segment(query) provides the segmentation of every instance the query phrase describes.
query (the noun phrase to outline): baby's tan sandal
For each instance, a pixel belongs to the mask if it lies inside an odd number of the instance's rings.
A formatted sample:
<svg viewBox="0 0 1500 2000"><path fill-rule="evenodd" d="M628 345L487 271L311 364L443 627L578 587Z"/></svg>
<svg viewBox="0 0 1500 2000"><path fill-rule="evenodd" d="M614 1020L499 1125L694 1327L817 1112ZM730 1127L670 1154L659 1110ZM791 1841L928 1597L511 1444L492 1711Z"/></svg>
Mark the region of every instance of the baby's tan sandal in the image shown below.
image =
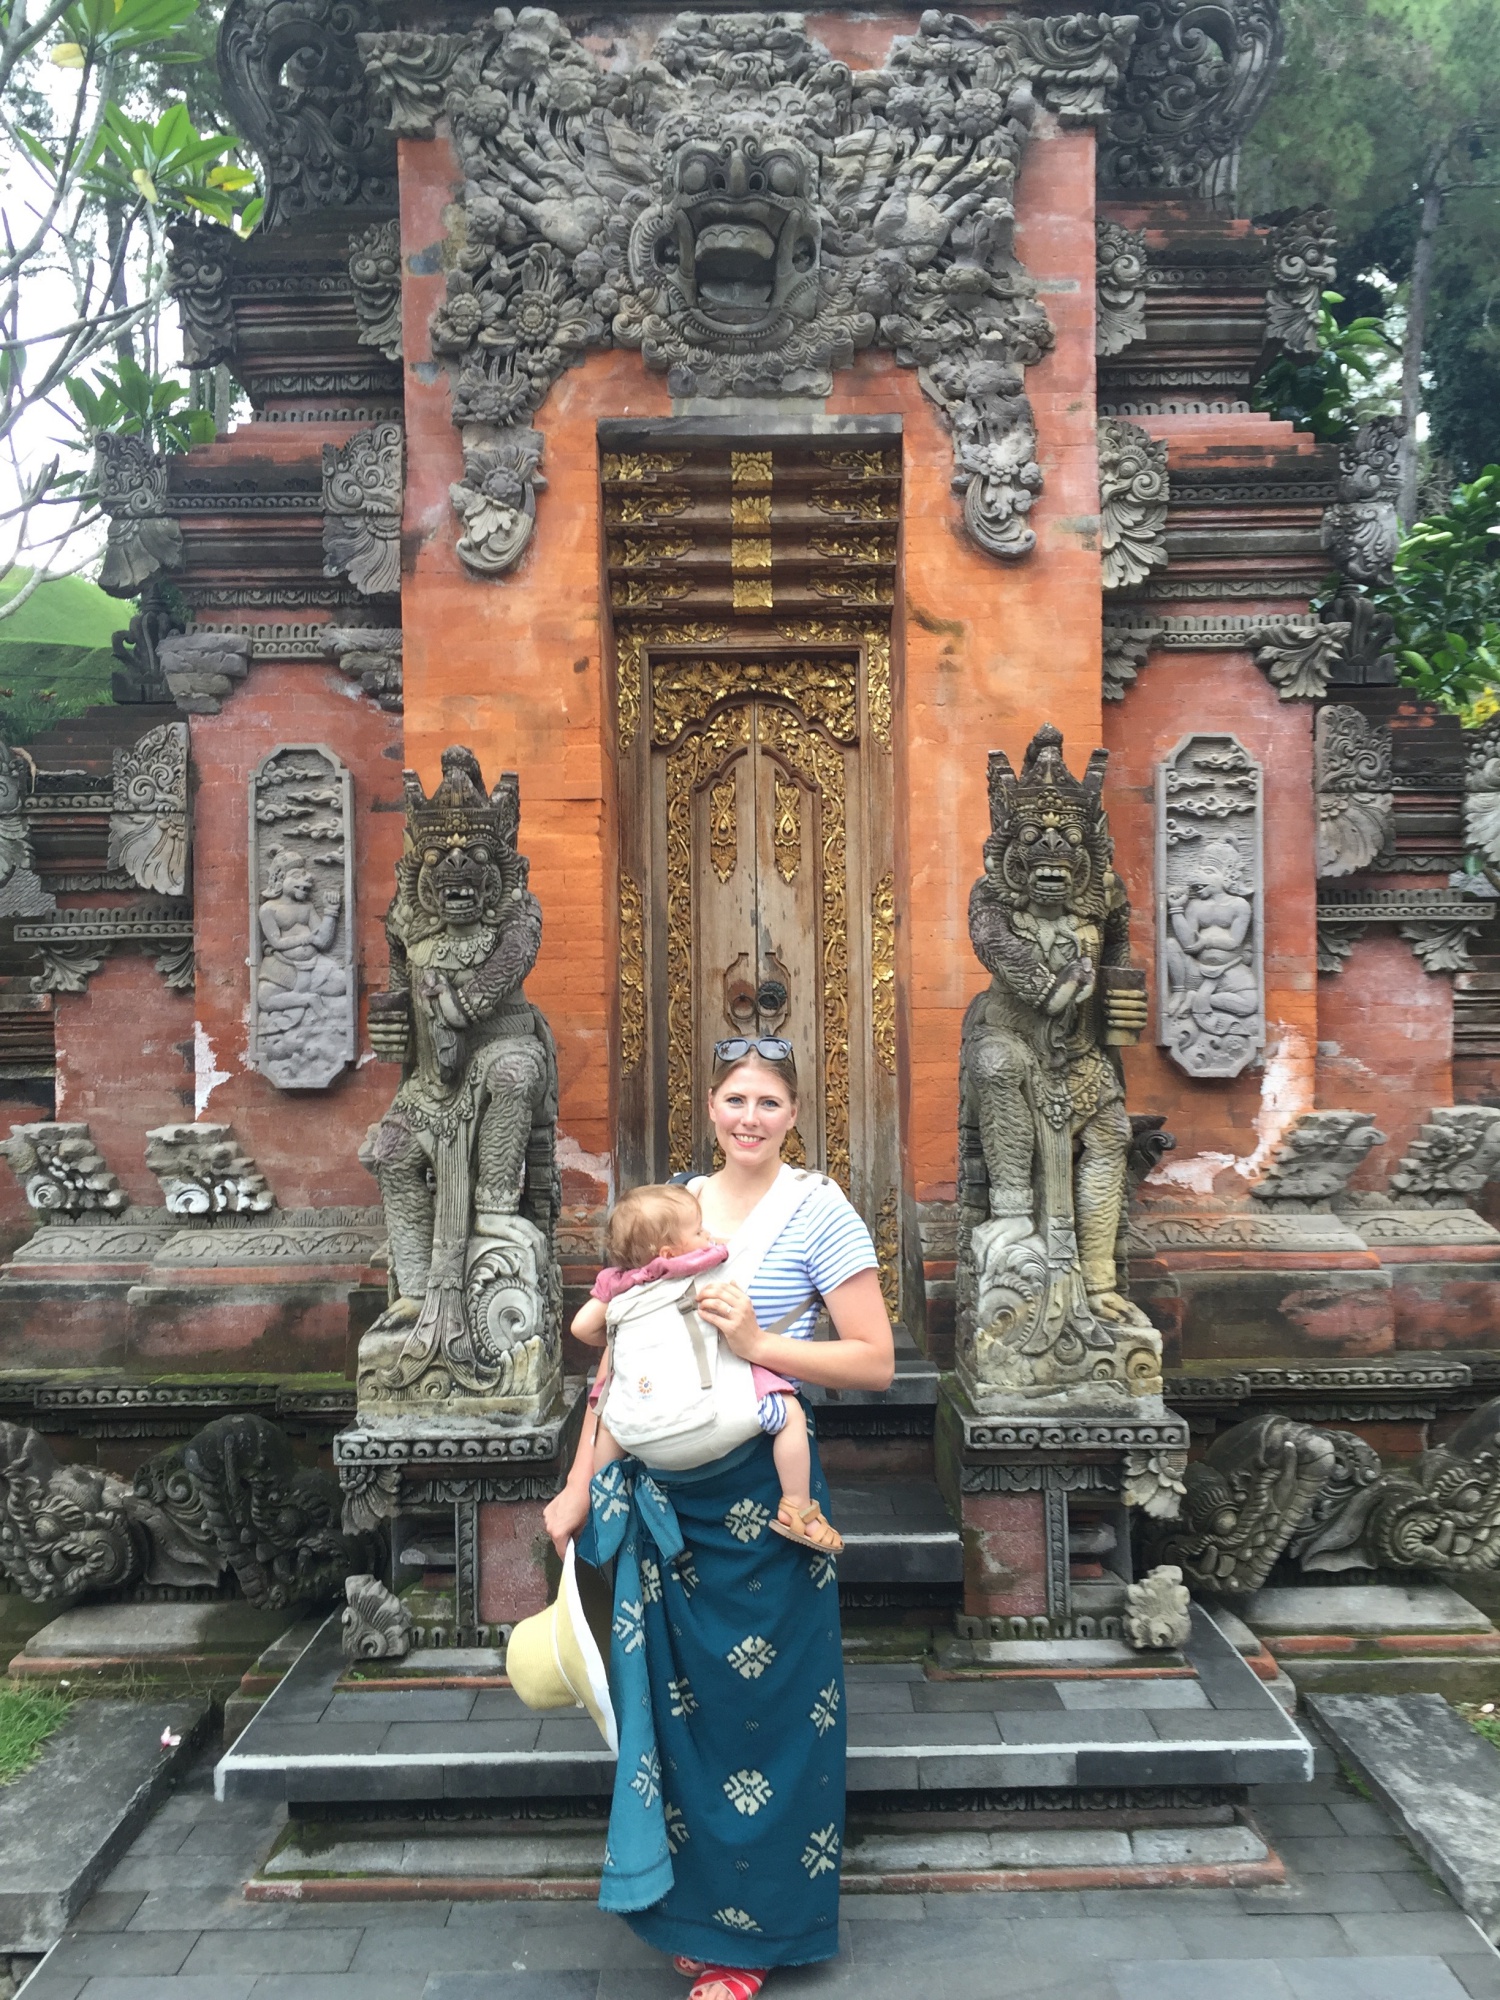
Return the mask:
<svg viewBox="0 0 1500 2000"><path fill-rule="evenodd" d="M777 1518L770 1524L772 1531L793 1542L822 1554L835 1556L843 1552L844 1544L842 1538L823 1515L820 1504L815 1500L804 1510L796 1510L784 1499L778 1510Z"/></svg>

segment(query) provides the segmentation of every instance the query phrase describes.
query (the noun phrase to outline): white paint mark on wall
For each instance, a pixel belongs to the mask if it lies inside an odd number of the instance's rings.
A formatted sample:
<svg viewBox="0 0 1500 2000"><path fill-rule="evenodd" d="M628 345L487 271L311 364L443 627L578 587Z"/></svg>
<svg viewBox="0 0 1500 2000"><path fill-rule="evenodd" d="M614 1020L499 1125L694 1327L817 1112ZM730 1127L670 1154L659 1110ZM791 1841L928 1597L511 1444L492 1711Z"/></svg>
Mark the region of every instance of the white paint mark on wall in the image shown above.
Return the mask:
<svg viewBox="0 0 1500 2000"><path fill-rule="evenodd" d="M216 1055L212 1041L200 1021L194 1021L195 1120L201 1118L215 1090L224 1082L230 1080L230 1072L220 1070L216 1065Z"/></svg>
<svg viewBox="0 0 1500 2000"><path fill-rule="evenodd" d="M1180 1160L1168 1155L1147 1178L1147 1185L1175 1188L1201 1195L1213 1194L1215 1177L1232 1167L1247 1183L1258 1179L1274 1151L1297 1120L1315 1107L1315 1047L1301 1031L1282 1028L1266 1059L1261 1085L1260 1106L1254 1122L1258 1141L1253 1151L1241 1157L1219 1152L1203 1152Z"/></svg>
<svg viewBox="0 0 1500 2000"><path fill-rule="evenodd" d="M607 1188L606 1203L611 1206L615 1200L614 1167L612 1155L586 1152L575 1139L559 1131L556 1144L559 1169L570 1169L603 1184Z"/></svg>

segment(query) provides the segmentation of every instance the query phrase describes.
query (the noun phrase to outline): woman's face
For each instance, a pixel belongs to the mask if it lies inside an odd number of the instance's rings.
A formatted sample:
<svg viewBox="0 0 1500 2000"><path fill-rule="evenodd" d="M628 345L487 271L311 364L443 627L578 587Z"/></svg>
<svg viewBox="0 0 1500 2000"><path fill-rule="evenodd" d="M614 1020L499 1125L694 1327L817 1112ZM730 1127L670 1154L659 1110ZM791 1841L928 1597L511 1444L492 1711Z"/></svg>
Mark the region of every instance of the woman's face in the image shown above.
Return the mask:
<svg viewBox="0 0 1500 2000"><path fill-rule="evenodd" d="M782 1077L758 1063L747 1060L724 1077L708 1099L709 1114L725 1158L752 1165L770 1158L779 1158L782 1144L796 1120L797 1105Z"/></svg>

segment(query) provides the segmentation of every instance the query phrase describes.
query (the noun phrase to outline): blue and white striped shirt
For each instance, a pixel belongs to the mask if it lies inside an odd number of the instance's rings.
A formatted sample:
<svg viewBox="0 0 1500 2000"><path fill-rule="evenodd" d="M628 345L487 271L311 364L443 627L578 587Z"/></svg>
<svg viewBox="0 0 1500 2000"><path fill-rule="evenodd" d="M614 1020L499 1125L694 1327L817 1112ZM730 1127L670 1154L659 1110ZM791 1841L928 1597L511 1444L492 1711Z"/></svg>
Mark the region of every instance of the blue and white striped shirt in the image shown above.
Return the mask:
<svg viewBox="0 0 1500 2000"><path fill-rule="evenodd" d="M768 1251L747 1290L761 1327L771 1326L811 1292L820 1295L787 1331L788 1338L803 1339L811 1337L824 1297L860 1271L879 1267L869 1231L838 1185L826 1179L805 1196L784 1230Z"/></svg>

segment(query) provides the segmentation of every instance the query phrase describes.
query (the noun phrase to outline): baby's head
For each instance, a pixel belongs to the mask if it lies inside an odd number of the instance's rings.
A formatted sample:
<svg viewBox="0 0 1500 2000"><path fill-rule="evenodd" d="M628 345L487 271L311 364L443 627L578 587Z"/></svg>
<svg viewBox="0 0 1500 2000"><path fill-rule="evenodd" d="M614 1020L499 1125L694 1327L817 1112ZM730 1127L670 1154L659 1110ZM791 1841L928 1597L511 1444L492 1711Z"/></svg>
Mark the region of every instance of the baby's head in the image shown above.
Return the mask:
<svg viewBox="0 0 1500 2000"><path fill-rule="evenodd" d="M622 1196L609 1217L606 1247L611 1267L627 1270L641 1269L657 1257L683 1255L708 1245L698 1201L688 1188L679 1184L641 1186Z"/></svg>

